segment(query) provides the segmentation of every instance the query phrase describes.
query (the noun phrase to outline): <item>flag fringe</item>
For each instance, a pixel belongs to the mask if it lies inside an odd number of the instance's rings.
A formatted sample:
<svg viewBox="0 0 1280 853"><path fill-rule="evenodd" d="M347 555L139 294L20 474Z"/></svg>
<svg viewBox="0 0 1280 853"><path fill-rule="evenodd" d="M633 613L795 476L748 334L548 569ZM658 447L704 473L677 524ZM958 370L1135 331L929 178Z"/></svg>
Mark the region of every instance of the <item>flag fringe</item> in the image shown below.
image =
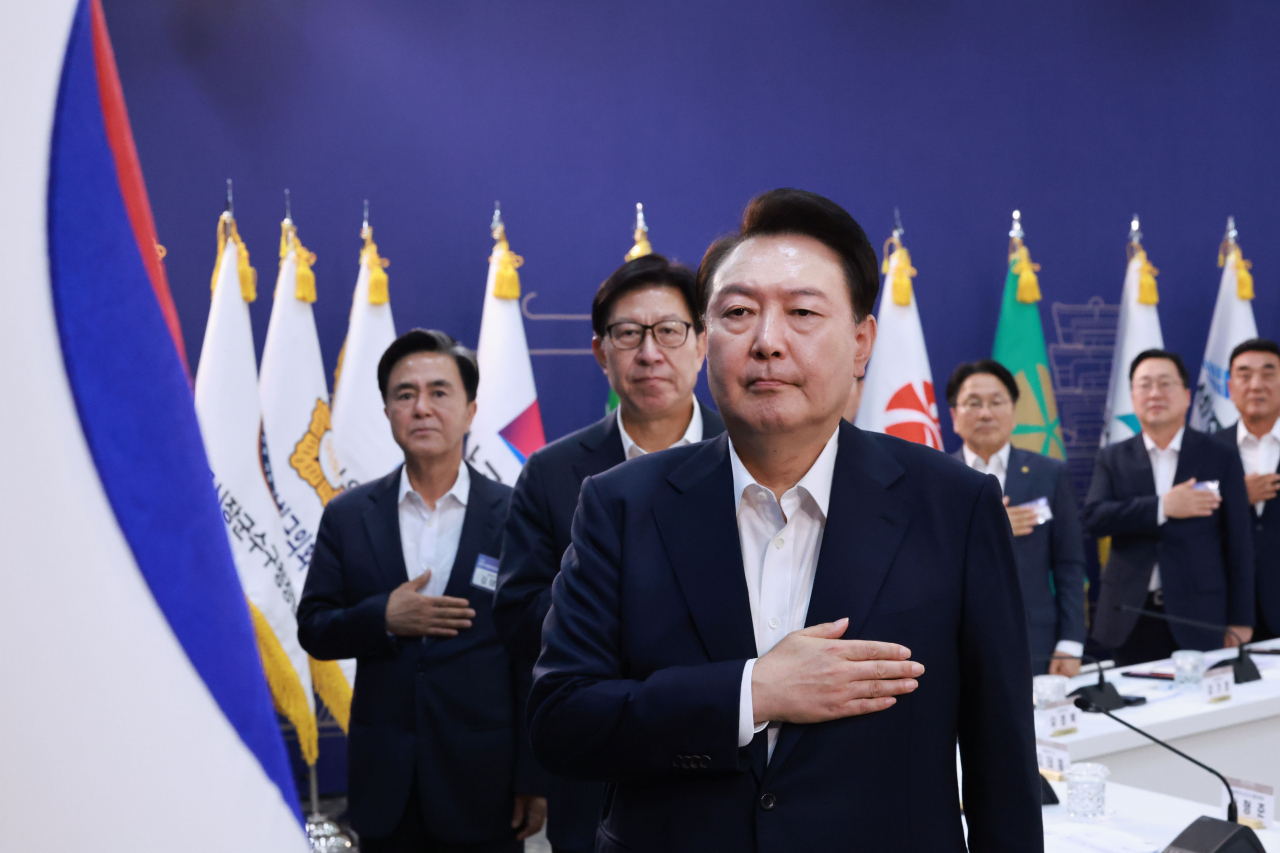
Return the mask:
<svg viewBox="0 0 1280 853"><path fill-rule="evenodd" d="M296 225L282 223L282 230L280 256L282 263L287 257L290 248L294 248L296 264L295 285L295 297L300 301L311 303L316 301L315 277L312 268L317 259L314 253L305 248L298 237Z"/></svg>
<svg viewBox="0 0 1280 853"><path fill-rule="evenodd" d="M309 658L313 687L338 724L344 735L348 733L352 694L352 688L347 682L345 675L335 661L320 661L313 658Z"/></svg>
<svg viewBox="0 0 1280 853"><path fill-rule="evenodd" d="M318 732L315 717L308 704L306 695L300 679L282 646L265 617L251 600L246 599L250 612L264 671L276 710L293 725L297 733L302 757L308 766L314 766L318 757Z"/></svg>
<svg viewBox="0 0 1280 853"><path fill-rule="evenodd" d="M249 252L240 236L234 219L225 213L218 221L217 238L218 245L217 257L211 282L211 291L216 289L222 258L228 239L232 240L237 246L237 270L241 288L242 298L249 303L256 301L256 288L257 274L255 269L250 265Z"/></svg>

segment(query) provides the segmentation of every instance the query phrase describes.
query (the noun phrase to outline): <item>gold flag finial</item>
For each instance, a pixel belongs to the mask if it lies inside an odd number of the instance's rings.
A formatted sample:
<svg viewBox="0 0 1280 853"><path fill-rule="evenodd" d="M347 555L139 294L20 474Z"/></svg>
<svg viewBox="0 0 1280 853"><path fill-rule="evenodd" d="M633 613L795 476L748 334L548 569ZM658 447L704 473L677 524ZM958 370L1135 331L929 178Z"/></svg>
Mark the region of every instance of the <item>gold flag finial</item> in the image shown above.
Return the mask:
<svg viewBox="0 0 1280 853"><path fill-rule="evenodd" d="M637 203L634 231L635 243L623 258L628 262L653 253L652 247L648 237L648 228L645 220L642 203Z"/></svg>

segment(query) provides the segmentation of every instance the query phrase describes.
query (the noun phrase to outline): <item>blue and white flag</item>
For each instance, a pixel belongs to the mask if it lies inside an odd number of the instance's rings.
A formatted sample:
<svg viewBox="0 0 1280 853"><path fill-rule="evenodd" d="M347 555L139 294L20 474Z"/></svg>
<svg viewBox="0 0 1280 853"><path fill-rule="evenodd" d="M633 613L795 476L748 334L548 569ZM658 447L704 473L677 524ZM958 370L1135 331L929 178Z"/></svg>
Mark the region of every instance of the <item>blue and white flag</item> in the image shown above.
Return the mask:
<svg viewBox="0 0 1280 853"><path fill-rule="evenodd" d="M1216 432L1235 423L1239 418L1239 412L1230 398L1227 386L1230 354L1236 345L1257 336L1257 327L1252 309L1253 281L1249 261L1245 260L1235 240L1235 229L1233 220L1228 227L1228 237L1220 251L1219 264L1222 268L1218 293L1191 412L1190 425L1195 429L1208 432Z"/></svg>
<svg viewBox="0 0 1280 853"><path fill-rule="evenodd" d="M237 849L264 852L308 850L295 788L205 456L173 309L98 0L46 0L0 7L0 114L5 166L0 224L6 237L4 309L0 311L0 398L5 401L0 433L6 487L0 492L7 608L0 625L0 719L0 790L5 791L4 838L13 849L84 850L124 844L132 851L222 850L232 838ZM71 796L89 786L93 796Z"/></svg>
<svg viewBox="0 0 1280 853"><path fill-rule="evenodd" d="M1163 348L1163 337L1157 308L1158 298L1156 279L1158 272L1151 264L1136 238L1130 245L1130 255L1123 287L1101 443L1103 447L1123 441L1140 433L1141 427L1133 408L1128 369L1133 359L1144 350Z"/></svg>

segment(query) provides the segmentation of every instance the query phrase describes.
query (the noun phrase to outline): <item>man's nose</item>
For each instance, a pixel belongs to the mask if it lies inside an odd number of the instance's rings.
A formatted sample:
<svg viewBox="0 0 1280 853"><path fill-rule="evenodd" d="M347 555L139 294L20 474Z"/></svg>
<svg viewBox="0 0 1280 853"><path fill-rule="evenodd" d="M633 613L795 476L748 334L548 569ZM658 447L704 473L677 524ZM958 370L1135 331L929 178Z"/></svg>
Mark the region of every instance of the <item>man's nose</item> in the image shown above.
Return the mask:
<svg viewBox="0 0 1280 853"><path fill-rule="evenodd" d="M640 346L636 349L636 360L643 364L651 364L659 361L664 357L661 348L658 344L656 338L656 330L646 330Z"/></svg>
<svg viewBox="0 0 1280 853"><path fill-rule="evenodd" d="M765 360L782 357L785 349L781 318L773 311L766 310L761 313L755 327L755 337L753 342L752 357L758 359Z"/></svg>

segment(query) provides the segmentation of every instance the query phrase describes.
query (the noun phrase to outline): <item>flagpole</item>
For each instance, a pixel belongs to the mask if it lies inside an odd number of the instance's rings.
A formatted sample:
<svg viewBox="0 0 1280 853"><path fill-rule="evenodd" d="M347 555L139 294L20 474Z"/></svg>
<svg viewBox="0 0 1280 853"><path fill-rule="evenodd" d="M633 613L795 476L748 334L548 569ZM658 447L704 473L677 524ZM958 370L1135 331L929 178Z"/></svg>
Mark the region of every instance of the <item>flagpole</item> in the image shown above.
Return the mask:
<svg viewBox="0 0 1280 853"><path fill-rule="evenodd" d="M311 850L317 853L333 853L355 849L352 839L340 826L326 815L320 812L317 769L314 764L309 766L310 804L310 813L306 819L306 830Z"/></svg>

